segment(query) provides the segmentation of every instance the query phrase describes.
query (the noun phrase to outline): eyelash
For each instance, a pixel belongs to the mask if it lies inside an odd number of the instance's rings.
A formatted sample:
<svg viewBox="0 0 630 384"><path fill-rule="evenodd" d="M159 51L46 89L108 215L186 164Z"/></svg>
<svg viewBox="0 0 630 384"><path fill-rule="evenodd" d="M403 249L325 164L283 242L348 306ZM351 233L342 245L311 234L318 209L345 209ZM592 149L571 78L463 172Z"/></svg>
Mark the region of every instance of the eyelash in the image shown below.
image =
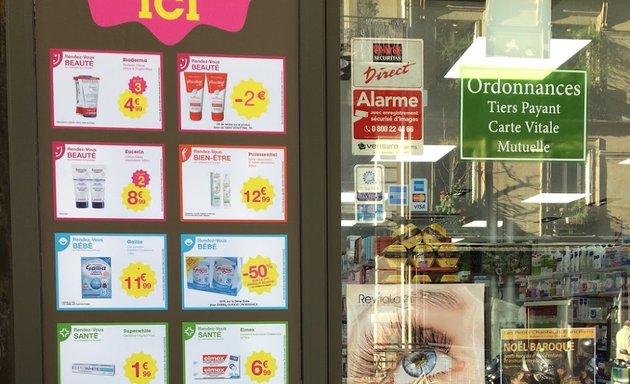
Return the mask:
<svg viewBox="0 0 630 384"><path fill-rule="evenodd" d="M355 373L362 377L382 378L382 383L394 383L394 375L407 355L423 348L428 348L445 355L449 354L452 345L452 341L446 332L438 331L429 327L423 327L412 320L407 327L411 334L409 340L403 344L400 340L403 329L403 323L400 317L385 325L377 325L377 329L372 332L365 332L362 339L357 341L360 346L355 356L356 360L361 361L357 365ZM375 342L375 334L379 335L377 339L392 341L388 345ZM433 376L428 375L429 378L436 378L443 373L439 373ZM406 348L407 352L403 352Z"/></svg>

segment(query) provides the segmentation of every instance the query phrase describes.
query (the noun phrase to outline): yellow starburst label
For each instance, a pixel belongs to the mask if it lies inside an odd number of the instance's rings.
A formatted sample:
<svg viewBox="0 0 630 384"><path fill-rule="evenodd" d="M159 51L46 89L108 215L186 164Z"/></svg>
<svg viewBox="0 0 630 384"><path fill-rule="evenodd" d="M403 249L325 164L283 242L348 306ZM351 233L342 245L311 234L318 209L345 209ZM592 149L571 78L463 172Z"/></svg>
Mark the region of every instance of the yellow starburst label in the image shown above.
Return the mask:
<svg viewBox="0 0 630 384"><path fill-rule="evenodd" d="M134 353L126 359L125 364L123 368L124 372L124 376L128 379L131 384L149 384L154 380L158 370L156 362L151 355L143 352L139 353Z"/></svg>
<svg viewBox="0 0 630 384"><path fill-rule="evenodd" d="M132 183L129 183L123 190L121 196L123 205L128 209L135 212L140 212L146 209L150 205L151 201L151 194L149 189L142 187L138 187Z"/></svg>
<svg viewBox="0 0 630 384"><path fill-rule="evenodd" d="M231 97L232 107L238 115L247 119L258 118L267 111L267 107L270 101L268 93L268 90L263 87L263 84L250 79L246 81L241 81L233 90Z"/></svg>
<svg viewBox="0 0 630 384"><path fill-rule="evenodd" d="M120 279L123 289L127 295L137 298L146 297L155 290L155 286L157 282L154 272L149 265L139 262L134 264L129 264L122 272Z"/></svg>
<svg viewBox="0 0 630 384"><path fill-rule="evenodd" d="M259 352L255 352L247 358L246 365L246 373L252 382L259 383L267 382L274 377L275 377L277 369L276 360L271 354L260 350Z"/></svg>
<svg viewBox="0 0 630 384"><path fill-rule="evenodd" d="M268 209L273 203L275 196L274 189L268 180L259 177L249 179L244 183L240 192L242 197L242 202L245 203L246 207L255 211L264 210Z"/></svg>
<svg viewBox="0 0 630 384"><path fill-rule="evenodd" d="M124 116L131 119L138 119L143 116L147 112L148 106L148 102L146 96L139 94L134 94L129 90L125 90L120 96L118 100L118 109L122 114Z"/></svg>
<svg viewBox="0 0 630 384"><path fill-rule="evenodd" d="M259 255L254 258L250 258L247 263L243 266L241 274L243 285L251 292L261 295L266 292L271 292L272 288L276 286L279 275L277 271L277 265L271 262L270 258L265 258Z"/></svg>
<svg viewBox="0 0 630 384"><path fill-rule="evenodd" d="M186 272L187 274L191 272L196 265L204 259L203 257L187 257L185 258L186 268Z"/></svg>

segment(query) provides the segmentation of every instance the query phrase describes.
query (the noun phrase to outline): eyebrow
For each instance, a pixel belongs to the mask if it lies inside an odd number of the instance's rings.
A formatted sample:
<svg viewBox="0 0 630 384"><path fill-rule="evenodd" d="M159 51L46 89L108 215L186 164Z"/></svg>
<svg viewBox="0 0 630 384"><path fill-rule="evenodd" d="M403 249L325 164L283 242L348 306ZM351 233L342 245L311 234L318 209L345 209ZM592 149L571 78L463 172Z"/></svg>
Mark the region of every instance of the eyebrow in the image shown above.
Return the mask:
<svg viewBox="0 0 630 384"><path fill-rule="evenodd" d="M420 302L421 303L436 307L453 310L465 308L466 304L462 297L449 290L422 290L411 294L409 302L412 304Z"/></svg>

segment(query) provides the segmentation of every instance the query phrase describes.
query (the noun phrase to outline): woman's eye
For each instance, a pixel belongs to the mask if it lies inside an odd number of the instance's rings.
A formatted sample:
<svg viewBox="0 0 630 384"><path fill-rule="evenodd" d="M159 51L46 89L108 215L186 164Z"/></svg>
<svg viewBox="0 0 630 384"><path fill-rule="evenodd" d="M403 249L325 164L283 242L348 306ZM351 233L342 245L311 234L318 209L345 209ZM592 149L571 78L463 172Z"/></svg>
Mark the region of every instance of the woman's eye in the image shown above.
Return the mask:
<svg viewBox="0 0 630 384"><path fill-rule="evenodd" d="M444 353L431 349L426 349L407 353L402 359L395 372L395 384L413 383L418 377L430 377L437 374L446 373L452 370L453 366L453 359Z"/></svg>

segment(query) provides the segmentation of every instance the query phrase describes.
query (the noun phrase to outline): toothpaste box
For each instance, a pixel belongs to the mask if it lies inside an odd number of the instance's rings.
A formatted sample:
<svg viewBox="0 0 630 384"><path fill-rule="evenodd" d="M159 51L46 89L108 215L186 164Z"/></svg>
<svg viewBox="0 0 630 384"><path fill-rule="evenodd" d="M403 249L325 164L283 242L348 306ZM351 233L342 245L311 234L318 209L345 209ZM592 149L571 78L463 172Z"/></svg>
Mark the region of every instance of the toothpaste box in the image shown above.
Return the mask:
<svg viewBox="0 0 630 384"><path fill-rule="evenodd" d="M193 376L197 379L240 379L240 357L238 356L226 354L203 354L200 361L194 361L195 369Z"/></svg>

